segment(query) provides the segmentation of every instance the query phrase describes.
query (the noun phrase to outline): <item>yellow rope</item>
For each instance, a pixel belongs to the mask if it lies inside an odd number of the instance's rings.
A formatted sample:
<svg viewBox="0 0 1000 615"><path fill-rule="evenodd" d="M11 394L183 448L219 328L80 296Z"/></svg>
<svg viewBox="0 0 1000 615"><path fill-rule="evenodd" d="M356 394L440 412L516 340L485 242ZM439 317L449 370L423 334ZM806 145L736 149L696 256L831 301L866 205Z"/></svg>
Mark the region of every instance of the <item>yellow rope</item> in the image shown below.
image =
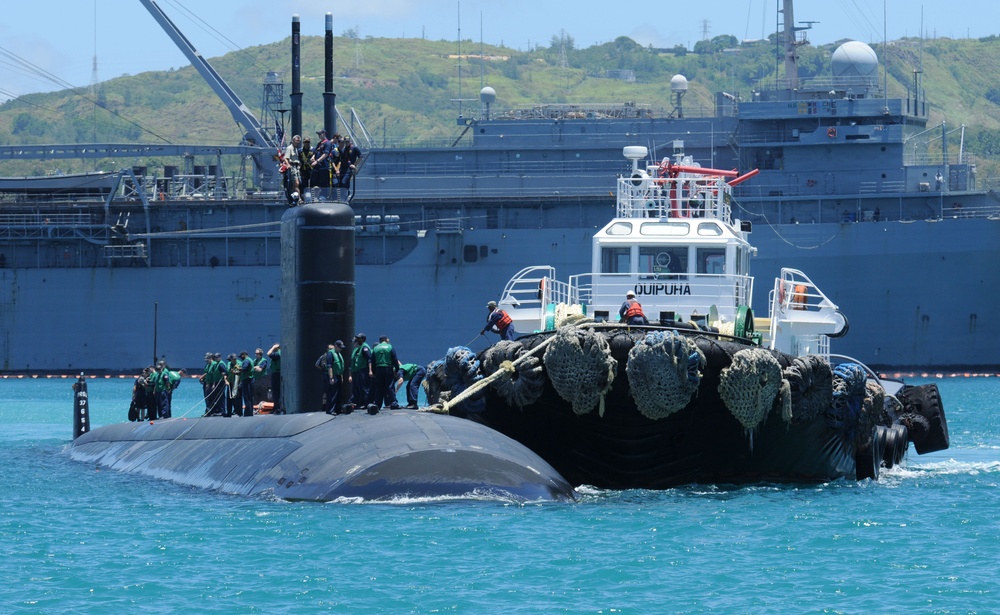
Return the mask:
<svg viewBox="0 0 1000 615"><path fill-rule="evenodd" d="M555 334L528 352L523 354L514 361L503 361L498 370L489 376L477 382L462 392L454 398L429 407L423 410L440 414L450 414L450 409L462 403L495 381L505 377L510 378L516 370L517 366L529 357L535 355L555 339Z"/></svg>

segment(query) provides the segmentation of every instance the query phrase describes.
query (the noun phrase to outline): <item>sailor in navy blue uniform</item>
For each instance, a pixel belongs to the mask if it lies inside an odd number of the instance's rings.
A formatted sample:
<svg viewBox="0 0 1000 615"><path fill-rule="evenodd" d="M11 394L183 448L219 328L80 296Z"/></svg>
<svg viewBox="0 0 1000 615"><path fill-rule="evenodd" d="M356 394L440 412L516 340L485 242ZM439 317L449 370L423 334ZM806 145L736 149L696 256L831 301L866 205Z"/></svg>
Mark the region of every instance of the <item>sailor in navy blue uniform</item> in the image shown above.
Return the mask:
<svg viewBox="0 0 1000 615"><path fill-rule="evenodd" d="M626 299L623 303L619 311L620 320L630 325L648 325L649 323L642 310L641 306L636 299L635 292L630 289L626 295Z"/></svg>
<svg viewBox="0 0 1000 615"><path fill-rule="evenodd" d="M516 333L512 323L512 319L504 310L498 309L496 301L489 301L487 307L489 314L487 322L480 335L483 335L487 330L499 334L502 340L514 340Z"/></svg>

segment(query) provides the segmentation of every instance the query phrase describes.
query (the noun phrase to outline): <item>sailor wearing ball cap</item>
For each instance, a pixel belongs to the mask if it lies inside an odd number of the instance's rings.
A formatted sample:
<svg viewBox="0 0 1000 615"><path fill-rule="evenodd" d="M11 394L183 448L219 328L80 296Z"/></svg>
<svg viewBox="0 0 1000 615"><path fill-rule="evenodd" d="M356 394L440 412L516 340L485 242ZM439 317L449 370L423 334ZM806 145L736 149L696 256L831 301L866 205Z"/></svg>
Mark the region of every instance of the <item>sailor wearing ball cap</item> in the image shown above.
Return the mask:
<svg viewBox="0 0 1000 615"><path fill-rule="evenodd" d="M325 200L329 197L330 181L330 165L332 160L335 156L336 146L331 144L333 142L327 139L325 130L318 130L317 134L319 138L319 142L313 151L313 155L310 161L312 169L310 182L312 186L318 189L316 196L319 200Z"/></svg>
<svg viewBox="0 0 1000 615"><path fill-rule="evenodd" d="M488 330L498 334L502 340L512 340L517 335L512 323L512 319L504 310L498 309L496 301L490 301L487 303L488 317L486 324L479 334L482 335Z"/></svg>

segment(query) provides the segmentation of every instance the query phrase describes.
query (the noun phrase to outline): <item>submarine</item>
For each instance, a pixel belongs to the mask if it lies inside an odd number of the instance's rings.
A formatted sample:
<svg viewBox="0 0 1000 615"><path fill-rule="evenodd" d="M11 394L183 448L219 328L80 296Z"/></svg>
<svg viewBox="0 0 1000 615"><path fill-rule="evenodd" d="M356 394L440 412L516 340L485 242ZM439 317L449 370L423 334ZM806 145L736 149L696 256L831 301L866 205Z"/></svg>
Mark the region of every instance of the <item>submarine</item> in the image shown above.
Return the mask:
<svg viewBox="0 0 1000 615"><path fill-rule="evenodd" d="M371 415L360 413L332 416L319 412L282 415L259 415L231 420L217 417L111 424L83 434L74 441L70 455L75 460L209 490L243 496L274 497L292 501L389 501L414 498L485 499L522 502L574 500L574 490L554 469L522 445L496 431L464 419L427 412L391 411Z"/></svg>
<svg viewBox="0 0 1000 615"><path fill-rule="evenodd" d="M331 415L320 411L323 383L312 362L335 339L352 339L354 323L354 213L347 202L305 204L286 211L281 220L282 279L282 402L288 414L261 414L250 417L177 418L114 424L91 429L86 382L82 374L74 385L74 437L68 455L76 461L228 494L278 498L295 501L394 501L418 498L455 499L492 499L508 501L573 501L578 497L573 488L552 466L521 444L484 425L447 415L409 410L390 410ZM340 388L343 402L349 393L346 386Z"/></svg>

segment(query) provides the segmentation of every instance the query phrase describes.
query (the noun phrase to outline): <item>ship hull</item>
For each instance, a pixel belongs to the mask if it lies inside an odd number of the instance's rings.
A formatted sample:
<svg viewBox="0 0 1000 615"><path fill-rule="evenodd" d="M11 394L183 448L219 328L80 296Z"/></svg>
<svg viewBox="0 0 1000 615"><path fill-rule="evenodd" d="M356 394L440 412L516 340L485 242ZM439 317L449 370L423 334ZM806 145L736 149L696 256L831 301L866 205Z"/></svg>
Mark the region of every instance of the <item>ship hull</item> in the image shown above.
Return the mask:
<svg viewBox="0 0 1000 615"><path fill-rule="evenodd" d="M771 282L783 265L800 269L823 287L852 323L849 335L834 342L833 351L885 368L995 369L1000 360L988 323L1000 321L1000 270L987 264L1000 239L1000 221L984 219L948 219L940 221L845 223L755 226L751 237L759 251L751 266L756 279L754 302L761 317ZM11 372L96 370L131 371L151 363L154 353L178 367L198 367L205 352L240 352L280 341L280 266L276 263L259 266L0 268L0 370ZM370 252L360 255L356 277L357 327L370 335L389 335L402 360L426 364L452 345L466 344L480 349L496 339L476 336L486 321L485 305L509 277L526 265L549 262L562 276L591 270L587 257L592 230L584 228L478 229L455 234L432 232L413 240L408 252L389 264L379 264Z"/></svg>
<svg viewBox="0 0 1000 615"><path fill-rule="evenodd" d="M750 342L706 332L646 326L630 327L582 322L496 345L472 358L469 350L456 347L429 369L430 395L440 394L442 409L488 426L529 447L574 484L610 489L662 489L690 483L741 484L764 482L821 482L845 478L878 478L880 466L891 467L904 457L912 430L919 453L947 448L947 427L937 390L897 389L898 403L888 403L882 383L869 378L861 365L849 362L833 366L820 356L797 357L752 346Z"/></svg>

